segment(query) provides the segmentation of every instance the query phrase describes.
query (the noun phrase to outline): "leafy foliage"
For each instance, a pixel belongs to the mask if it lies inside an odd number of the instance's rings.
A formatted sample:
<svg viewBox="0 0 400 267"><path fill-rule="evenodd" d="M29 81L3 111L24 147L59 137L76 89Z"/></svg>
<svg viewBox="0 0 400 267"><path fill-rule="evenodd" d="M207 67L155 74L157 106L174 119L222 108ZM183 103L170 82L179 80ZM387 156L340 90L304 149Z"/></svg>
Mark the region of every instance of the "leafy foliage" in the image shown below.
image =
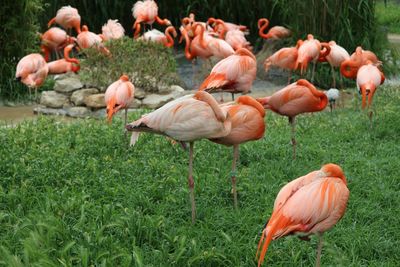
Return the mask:
<svg viewBox="0 0 400 267"><path fill-rule="evenodd" d="M134 148L127 148L127 142L122 133L122 120L117 118L109 125L102 121L80 120L65 124L43 117L36 121L26 122L12 128L0 128L0 205L0 266L248 266L254 266L257 243L263 226L270 215L276 195L284 184L295 178L317 169L324 163L334 162L343 166L351 193L346 214L334 228L325 234L322 260L323 266L397 266L400 259L399 239L400 207L398 171L400 167L398 156L400 148L400 96L398 88L380 87L375 97L374 128L370 128L367 114L359 110L361 100L347 101L346 108L337 109L333 113L323 112L311 116L305 115L298 118L297 138L299 143L298 158L293 162L290 141L290 128L286 119L268 111L266 135L262 140L241 145L238 172L239 209L234 211L229 178L232 150L203 140L195 144L194 172L198 219L195 225L190 224L190 208L187 185L187 167L188 155L178 146L173 146L165 137L143 134ZM314 264L317 241L304 242L293 236L272 242L266 258L265 266L310 266ZM131 119L140 117L140 113L129 114Z"/></svg>
<svg viewBox="0 0 400 267"><path fill-rule="evenodd" d="M383 26L387 28L388 32L400 34L400 4L399 2L391 1L385 5L382 1L378 1L377 5L376 6L376 15L378 23Z"/></svg>
<svg viewBox="0 0 400 267"><path fill-rule="evenodd" d="M87 49L82 52L87 55L81 63L81 70L79 73L84 83L98 87L104 90L113 82L119 79L122 74L127 74L135 85L147 91L156 91L158 84L170 85L177 82L176 69L176 63L171 50L157 43L144 41L135 41L131 38L126 37L121 39L108 41L105 45L111 53L111 56L107 56L94 48Z"/></svg>

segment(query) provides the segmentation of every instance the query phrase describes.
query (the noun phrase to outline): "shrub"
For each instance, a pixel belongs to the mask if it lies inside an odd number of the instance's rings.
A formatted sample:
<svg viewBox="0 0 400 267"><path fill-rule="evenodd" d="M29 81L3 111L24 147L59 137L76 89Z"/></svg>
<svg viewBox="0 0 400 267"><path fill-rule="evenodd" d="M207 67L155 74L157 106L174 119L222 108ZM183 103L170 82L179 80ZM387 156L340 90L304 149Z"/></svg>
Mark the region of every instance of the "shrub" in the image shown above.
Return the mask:
<svg viewBox="0 0 400 267"><path fill-rule="evenodd" d="M160 83L166 85L176 84L178 79L176 75L176 63L171 49L165 47L158 43L142 41L135 41L131 38L126 37L118 40L111 40L104 45L111 51L111 56L104 55L94 48L87 49L82 52L86 55L85 59L81 61L81 67L80 74L82 81L86 84L97 87L104 90L113 82L119 79L122 74L127 74L135 85L147 91L156 91Z"/></svg>

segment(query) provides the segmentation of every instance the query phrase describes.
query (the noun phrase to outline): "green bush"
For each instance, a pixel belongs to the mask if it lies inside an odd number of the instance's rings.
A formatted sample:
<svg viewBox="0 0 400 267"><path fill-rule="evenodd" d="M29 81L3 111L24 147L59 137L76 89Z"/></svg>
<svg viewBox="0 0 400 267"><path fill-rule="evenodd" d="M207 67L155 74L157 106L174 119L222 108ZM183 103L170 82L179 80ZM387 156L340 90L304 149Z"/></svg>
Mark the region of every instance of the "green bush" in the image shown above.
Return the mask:
<svg viewBox="0 0 400 267"><path fill-rule="evenodd" d="M127 74L132 80L135 85L147 91L157 91L158 85L160 83L167 85L179 83L176 73L176 63L171 49L165 47L158 43L142 41L135 41L131 38L126 37L121 39L108 41L105 45L111 53L111 56L104 55L94 48L87 49L82 52L87 56L81 62L81 70L79 73L83 82L86 84L97 87L104 90L113 82L119 79L122 74Z"/></svg>
<svg viewBox="0 0 400 267"><path fill-rule="evenodd" d="M14 81L16 65L21 58L27 54L33 52L38 51L39 45L39 40L37 33L39 30L39 20L43 10L43 0L6 0L2 2L2 7L0 10L0 25L2 25L2 32L0 35L0 73L2 78L0 80L0 97L11 99L17 99L28 92L25 86Z"/></svg>

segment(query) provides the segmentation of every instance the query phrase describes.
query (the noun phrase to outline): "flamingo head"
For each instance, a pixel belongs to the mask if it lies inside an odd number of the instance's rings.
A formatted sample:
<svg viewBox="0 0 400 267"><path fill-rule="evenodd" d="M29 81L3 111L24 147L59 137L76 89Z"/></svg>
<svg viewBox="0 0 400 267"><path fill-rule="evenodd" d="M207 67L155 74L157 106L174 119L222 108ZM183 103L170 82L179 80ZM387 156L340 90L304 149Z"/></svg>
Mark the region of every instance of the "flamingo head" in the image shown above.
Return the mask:
<svg viewBox="0 0 400 267"><path fill-rule="evenodd" d="M120 78L121 81L125 82L129 81L129 77L127 75L123 74Z"/></svg>
<svg viewBox="0 0 400 267"><path fill-rule="evenodd" d="M271 97L269 96L262 98L257 98L256 101L260 103L264 108L264 109L268 109L270 108L269 101Z"/></svg>
<svg viewBox="0 0 400 267"><path fill-rule="evenodd" d="M332 163L329 163L322 166L321 171L322 171L329 177L336 177L341 179L345 182L346 182L346 178L342 169L340 166Z"/></svg>
<svg viewBox="0 0 400 267"><path fill-rule="evenodd" d="M87 25L83 25L82 27L82 31L85 32L89 31L88 30L88 26Z"/></svg>

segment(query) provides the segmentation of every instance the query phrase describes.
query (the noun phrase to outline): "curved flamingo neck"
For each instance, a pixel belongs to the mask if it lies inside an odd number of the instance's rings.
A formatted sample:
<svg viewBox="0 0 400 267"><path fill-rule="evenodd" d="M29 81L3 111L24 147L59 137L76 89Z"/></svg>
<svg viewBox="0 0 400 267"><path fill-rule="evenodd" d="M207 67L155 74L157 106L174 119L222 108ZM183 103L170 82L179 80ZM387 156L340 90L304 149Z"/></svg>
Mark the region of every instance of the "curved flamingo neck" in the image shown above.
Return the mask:
<svg viewBox="0 0 400 267"><path fill-rule="evenodd" d="M67 62L75 63L76 64L80 64L79 60L75 58L70 58L70 56L69 55L72 50L74 46L74 45L70 44L72 45L67 45L64 49L64 57Z"/></svg>
<svg viewBox="0 0 400 267"><path fill-rule="evenodd" d="M265 31L269 25L269 20L265 18L261 18L261 20L260 18L258 22L259 32L259 36L265 39L269 38L268 37L268 36L265 32Z"/></svg>
<svg viewBox="0 0 400 267"><path fill-rule="evenodd" d="M134 26L135 31L134 32L134 39L137 39L139 37L141 29L141 27L140 23L135 23Z"/></svg>
<svg viewBox="0 0 400 267"><path fill-rule="evenodd" d="M323 57L321 58L326 58L326 56L328 56L330 54L331 48L329 44L324 42L322 43L321 44L322 51L321 49L320 54L320 58Z"/></svg>
<svg viewBox="0 0 400 267"><path fill-rule="evenodd" d="M316 89L315 86L308 81L304 79L301 79L297 81L297 85L307 87L313 95L318 96L316 97L327 96L324 93Z"/></svg>
<svg viewBox="0 0 400 267"><path fill-rule="evenodd" d="M193 27L192 31L195 33L197 28L200 27L199 40L200 44L203 48L207 47L207 45L204 39L204 36L205 28L202 24L198 23L196 23Z"/></svg>
<svg viewBox="0 0 400 267"><path fill-rule="evenodd" d="M215 99L208 93L204 91L198 91L194 96L195 99L205 102L210 105L210 106L214 113L216 117L219 121L224 122L227 118L227 116L225 115Z"/></svg>
<svg viewBox="0 0 400 267"><path fill-rule="evenodd" d="M235 55L246 56L248 56L255 60L256 60L256 58L252 52L245 48L242 48L238 49L235 53Z"/></svg>
<svg viewBox="0 0 400 267"><path fill-rule="evenodd" d="M265 110L263 106L255 99L249 96L247 96L243 95L245 96L241 96L237 99L237 103L238 103L254 107L260 114L263 118L265 115Z"/></svg>
<svg viewBox="0 0 400 267"><path fill-rule="evenodd" d="M41 46L41 50L44 55L44 58L46 62L49 62L50 56L50 52L48 48L46 46L42 45Z"/></svg>
<svg viewBox="0 0 400 267"><path fill-rule="evenodd" d="M171 35L172 33L175 37L176 36L176 32L173 26L169 26L165 31L165 34L167 41L165 45L165 46L170 47L174 46L174 40Z"/></svg>
<svg viewBox="0 0 400 267"><path fill-rule="evenodd" d="M162 19L158 16L156 16L155 19L156 22L161 25L169 25L171 24L169 20L167 19Z"/></svg>
<svg viewBox="0 0 400 267"><path fill-rule="evenodd" d="M357 76L357 72L360 66L360 58L358 57L357 56L355 60L348 59L341 63L340 70L341 74L347 78L354 78Z"/></svg>
<svg viewBox="0 0 400 267"><path fill-rule="evenodd" d="M185 56L188 60L192 60L194 58L194 54L193 56L190 51L190 47L191 41L186 30L184 29L182 29L181 32L182 35L185 40L186 44L185 45Z"/></svg>
<svg viewBox="0 0 400 267"><path fill-rule="evenodd" d="M216 20L216 27L215 25L216 29L218 25L222 25L219 27L222 27L222 29L219 35L220 40L221 39L225 39L225 34L226 36L227 29L226 25L224 21L220 19Z"/></svg>

